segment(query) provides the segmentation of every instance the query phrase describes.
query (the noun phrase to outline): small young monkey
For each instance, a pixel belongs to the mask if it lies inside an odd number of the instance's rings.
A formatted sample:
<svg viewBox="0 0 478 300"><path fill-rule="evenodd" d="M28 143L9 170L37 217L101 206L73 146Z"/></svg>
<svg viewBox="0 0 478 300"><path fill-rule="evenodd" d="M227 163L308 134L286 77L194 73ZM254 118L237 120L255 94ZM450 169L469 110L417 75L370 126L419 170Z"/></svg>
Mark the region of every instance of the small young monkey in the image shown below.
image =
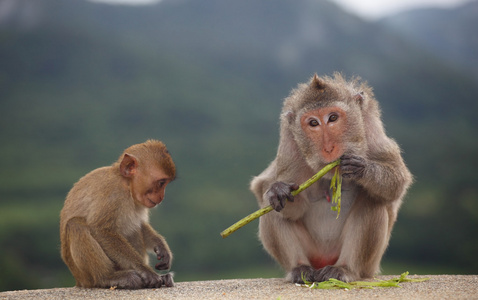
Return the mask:
<svg viewBox="0 0 478 300"><path fill-rule="evenodd" d="M169 270L171 265L172 254L164 238L149 225L149 209L161 203L164 197L166 186L175 179L176 172L174 163L165 145L161 141L149 140L147 142L129 147L113 165L96 169L86 175L75 184L67 196L60 217L61 256L75 278L77 287L91 287L106 288L113 287L127 289L170 287L174 285L171 273L159 275L148 265L149 261L147 250L156 253L159 263L154 267L159 270Z"/></svg>

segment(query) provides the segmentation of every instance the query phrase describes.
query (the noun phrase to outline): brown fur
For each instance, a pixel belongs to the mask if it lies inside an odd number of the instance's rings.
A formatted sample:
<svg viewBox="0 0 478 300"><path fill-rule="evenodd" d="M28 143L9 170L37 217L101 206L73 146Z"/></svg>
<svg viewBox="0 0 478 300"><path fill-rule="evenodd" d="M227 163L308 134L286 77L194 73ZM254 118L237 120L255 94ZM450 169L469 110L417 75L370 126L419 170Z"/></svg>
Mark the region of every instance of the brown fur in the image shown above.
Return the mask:
<svg viewBox="0 0 478 300"><path fill-rule="evenodd" d="M149 139L146 143L130 146L112 166L96 169L81 178L73 187L67 196L60 217L61 254L64 261L74 276L79 287L98 287L105 288L112 287L133 289L174 285L171 274L159 276L148 264L147 251L155 252L160 262L155 267L162 270L169 269L172 258L172 254L164 238L149 225L149 211L142 202L152 200L147 203L153 206L162 201L165 187L175 176L174 164L163 143ZM140 199L134 195L141 195Z"/></svg>
<svg viewBox="0 0 478 300"><path fill-rule="evenodd" d="M403 162L398 144L385 134L378 103L375 99L371 88L357 78L347 81L337 72L333 77L320 78L316 75L306 84L300 84L284 102L281 118L280 140L276 158L263 172L252 180L251 188L261 207L272 204L277 211L260 217L259 236L265 248L283 267L288 273L288 278L295 282L302 282L301 275L305 275L308 280L321 281L333 278L348 281L371 277L379 271L379 264L388 243L393 225L403 198L412 180L412 176ZM337 220L335 212L331 211L327 198L330 194L329 188L332 171L305 191L294 197L289 194L294 185L302 183L330 162L339 158L343 158L339 169L343 177L342 198L342 212ZM307 123L307 114L324 122L318 126L314 123ZM338 120L328 118L330 112L337 112L340 116ZM292 200L285 204L284 198Z"/></svg>

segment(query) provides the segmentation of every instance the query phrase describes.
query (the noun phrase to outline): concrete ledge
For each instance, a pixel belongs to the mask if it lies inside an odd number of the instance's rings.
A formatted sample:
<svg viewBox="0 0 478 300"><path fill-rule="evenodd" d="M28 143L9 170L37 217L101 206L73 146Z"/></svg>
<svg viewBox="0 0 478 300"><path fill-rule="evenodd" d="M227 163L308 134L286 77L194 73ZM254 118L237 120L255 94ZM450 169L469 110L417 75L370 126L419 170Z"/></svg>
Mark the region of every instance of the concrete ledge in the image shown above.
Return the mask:
<svg viewBox="0 0 478 300"><path fill-rule="evenodd" d="M374 298L385 299L478 299L478 275L435 275L431 276L422 275L418 276L408 276L412 278L430 277L430 281L413 283L401 283L402 288L379 288L372 290L367 289L357 290L313 290L288 283L283 279L242 279L207 281L183 282L176 283L176 287L170 288L130 290L88 289L74 288L64 288L0 292L0 299L112 299L116 300L125 299L244 299L366 299ZM396 276L379 276L380 279L389 279Z"/></svg>

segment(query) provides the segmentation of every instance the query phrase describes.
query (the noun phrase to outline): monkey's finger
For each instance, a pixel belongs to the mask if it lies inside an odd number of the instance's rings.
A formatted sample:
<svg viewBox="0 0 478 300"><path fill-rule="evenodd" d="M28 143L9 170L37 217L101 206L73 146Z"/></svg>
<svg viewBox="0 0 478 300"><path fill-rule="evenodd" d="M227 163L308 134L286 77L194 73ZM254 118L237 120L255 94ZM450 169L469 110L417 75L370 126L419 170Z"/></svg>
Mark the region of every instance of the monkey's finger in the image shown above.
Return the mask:
<svg viewBox="0 0 478 300"><path fill-rule="evenodd" d="M342 161L341 159L340 171L343 177L346 178L358 178L363 177L363 176L365 169L365 161L363 158L357 157L347 157Z"/></svg>
<svg viewBox="0 0 478 300"><path fill-rule="evenodd" d="M162 260L165 261L169 260L169 257L166 252L161 251L157 251L159 252L156 252L157 256L157 260L160 261Z"/></svg>
<svg viewBox="0 0 478 300"><path fill-rule="evenodd" d="M169 273L161 276L162 285L166 286L167 287L173 287L174 285L173 277L172 273Z"/></svg>
<svg viewBox="0 0 478 300"><path fill-rule="evenodd" d="M289 193L290 194L286 195L285 199L291 202L294 202L294 196L293 195Z"/></svg>
<svg viewBox="0 0 478 300"><path fill-rule="evenodd" d="M277 195L281 202L282 203L285 205L285 201L288 200L292 202L294 201L294 196L290 193L293 191L298 189L299 187L299 185L295 184L289 184L281 183L281 185L278 185L277 188L276 193L277 191Z"/></svg>
<svg viewBox="0 0 478 300"><path fill-rule="evenodd" d="M350 165L355 166L365 166L365 159L361 157L353 155L344 155L340 158L341 162L341 167Z"/></svg>
<svg viewBox="0 0 478 300"><path fill-rule="evenodd" d="M270 203L275 210L277 211L281 211L285 206L287 201L289 201L293 202L294 197L292 195L288 194L279 194L274 197L270 199Z"/></svg>
<svg viewBox="0 0 478 300"><path fill-rule="evenodd" d="M351 166L344 166L340 168L340 170L342 175L358 173L362 170L363 170L363 167Z"/></svg>
<svg viewBox="0 0 478 300"><path fill-rule="evenodd" d="M283 195L288 192L286 190L284 194L284 190L283 187L284 183L280 182L276 182L278 183L273 184L270 189L266 192L265 196L269 201L270 205L272 206L274 210L278 211L282 210L285 204L286 199L287 198Z"/></svg>
<svg viewBox="0 0 478 300"><path fill-rule="evenodd" d="M285 207L285 204L287 200L287 196L283 194L274 194L269 198L269 202L273 209L279 212Z"/></svg>
<svg viewBox="0 0 478 300"><path fill-rule="evenodd" d="M342 169L341 170L342 176L343 178L352 179L358 179L364 176L364 168L360 167L352 167L354 168Z"/></svg>
<svg viewBox="0 0 478 300"><path fill-rule="evenodd" d="M162 246L158 245L153 248L155 249L153 249L158 258L164 255L165 255L164 246Z"/></svg>
<svg viewBox="0 0 478 300"><path fill-rule="evenodd" d="M169 263L170 262L160 262L155 265L155 269L160 270L168 270L170 268Z"/></svg>
<svg viewBox="0 0 478 300"><path fill-rule="evenodd" d="M282 210L285 206L286 202L288 199L289 198L285 195L280 195L282 196L278 197L281 208Z"/></svg>
<svg viewBox="0 0 478 300"><path fill-rule="evenodd" d="M171 262L170 258L168 255L160 256L158 254L158 261L159 261L155 266L156 269L159 270L167 270L170 268Z"/></svg>
<svg viewBox="0 0 478 300"><path fill-rule="evenodd" d="M292 193L292 191L299 189L299 185L297 184L287 184L288 189L287 191L284 186L284 189L280 191L283 193L283 194L280 196L286 200L291 201L289 202L294 202L294 196ZM284 204L285 206L285 201Z"/></svg>
<svg viewBox="0 0 478 300"><path fill-rule="evenodd" d="M278 199L277 198L275 202L274 200L270 201L270 203L271 205L275 211L280 212L284 207L284 203L282 202Z"/></svg>

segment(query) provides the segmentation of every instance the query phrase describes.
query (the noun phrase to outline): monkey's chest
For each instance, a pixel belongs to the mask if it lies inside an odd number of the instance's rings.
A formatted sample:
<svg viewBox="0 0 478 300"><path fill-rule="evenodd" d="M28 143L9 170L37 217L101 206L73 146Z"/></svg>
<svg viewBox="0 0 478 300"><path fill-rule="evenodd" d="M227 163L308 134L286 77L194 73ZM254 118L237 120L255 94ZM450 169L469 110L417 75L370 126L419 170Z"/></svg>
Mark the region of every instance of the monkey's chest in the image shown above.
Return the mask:
<svg viewBox="0 0 478 300"><path fill-rule="evenodd" d="M143 223L148 223L149 217L147 209L140 209L127 212L126 211L122 214L122 218L116 219L116 224L119 231L123 233L123 235L128 237L137 234L141 229Z"/></svg>
<svg viewBox="0 0 478 300"><path fill-rule="evenodd" d="M330 181L327 181L321 185L319 189L316 190L314 197L310 200L312 208L315 212L319 211L320 216L323 218L333 217L338 219L342 216L346 216L350 210L357 196L357 192L358 188L355 184L344 180L342 185L341 192L341 197L338 201L334 201L333 196L333 191L330 187Z"/></svg>
<svg viewBox="0 0 478 300"><path fill-rule="evenodd" d="M331 248L339 240L348 216L357 196L357 188L352 185L343 185L342 188L340 206L340 211L341 212L331 209L338 204L332 202L332 192L328 187L324 189L318 189L316 192L316 197L310 201L310 205L306 214L303 219L303 223L309 232L310 236L316 241L314 242L324 245L330 244Z"/></svg>

